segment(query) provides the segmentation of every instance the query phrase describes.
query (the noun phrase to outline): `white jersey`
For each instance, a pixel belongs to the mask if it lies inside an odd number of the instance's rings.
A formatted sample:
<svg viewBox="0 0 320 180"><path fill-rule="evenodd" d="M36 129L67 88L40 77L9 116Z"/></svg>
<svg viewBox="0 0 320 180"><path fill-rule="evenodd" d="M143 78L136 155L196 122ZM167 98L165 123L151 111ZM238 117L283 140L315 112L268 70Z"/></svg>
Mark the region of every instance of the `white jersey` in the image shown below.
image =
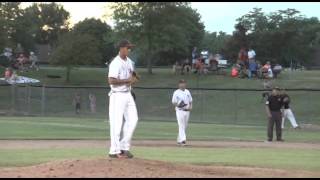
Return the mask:
<svg viewBox="0 0 320 180"><path fill-rule="evenodd" d="M256 54L254 50L250 50L249 52L248 50L248 57L249 59L254 58L255 58Z"/></svg>
<svg viewBox="0 0 320 180"><path fill-rule="evenodd" d="M184 91L180 89L178 89L173 93L172 102L172 103L176 103L178 104L182 101L186 104L188 105L183 108L186 109L190 107L190 103L192 103L192 97L190 92L188 91L190 90L185 89ZM176 110L182 109L177 107L176 106Z"/></svg>
<svg viewBox="0 0 320 180"><path fill-rule="evenodd" d="M116 78L121 80L130 78L134 69L133 63L132 60L127 57L126 61L125 59L124 61L119 55L113 59L109 66L109 70L108 77ZM129 91L131 90L131 86L127 85L110 85L112 91L119 92L124 92Z"/></svg>

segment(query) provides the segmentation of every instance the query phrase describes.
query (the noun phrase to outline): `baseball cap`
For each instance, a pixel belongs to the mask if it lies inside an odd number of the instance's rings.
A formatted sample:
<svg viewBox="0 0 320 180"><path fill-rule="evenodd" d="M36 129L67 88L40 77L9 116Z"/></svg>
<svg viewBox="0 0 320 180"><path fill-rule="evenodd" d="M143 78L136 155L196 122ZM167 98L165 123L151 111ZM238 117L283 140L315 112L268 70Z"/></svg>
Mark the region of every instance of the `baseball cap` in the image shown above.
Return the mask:
<svg viewBox="0 0 320 180"><path fill-rule="evenodd" d="M179 80L179 83L185 83L187 82L183 79Z"/></svg>
<svg viewBox="0 0 320 180"><path fill-rule="evenodd" d="M118 47L118 48L125 47L131 48L135 46L136 45L131 44L128 40L124 39L120 41L119 40Z"/></svg>

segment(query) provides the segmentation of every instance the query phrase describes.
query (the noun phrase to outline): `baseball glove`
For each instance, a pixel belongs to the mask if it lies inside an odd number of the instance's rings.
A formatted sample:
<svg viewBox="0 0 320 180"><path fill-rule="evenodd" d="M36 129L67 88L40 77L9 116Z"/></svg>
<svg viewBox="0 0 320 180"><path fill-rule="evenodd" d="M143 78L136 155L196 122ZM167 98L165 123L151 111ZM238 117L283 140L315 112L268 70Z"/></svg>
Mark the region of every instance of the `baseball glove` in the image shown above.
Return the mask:
<svg viewBox="0 0 320 180"><path fill-rule="evenodd" d="M179 108L183 108L188 105L183 102L185 101L181 101L178 105L177 107Z"/></svg>
<svg viewBox="0 0 320 180"><path fill-rule="evenodd" d="M140 80L140 76L134 71L133 73L132 71L132 76L136 78L138 80Z"/></svg>

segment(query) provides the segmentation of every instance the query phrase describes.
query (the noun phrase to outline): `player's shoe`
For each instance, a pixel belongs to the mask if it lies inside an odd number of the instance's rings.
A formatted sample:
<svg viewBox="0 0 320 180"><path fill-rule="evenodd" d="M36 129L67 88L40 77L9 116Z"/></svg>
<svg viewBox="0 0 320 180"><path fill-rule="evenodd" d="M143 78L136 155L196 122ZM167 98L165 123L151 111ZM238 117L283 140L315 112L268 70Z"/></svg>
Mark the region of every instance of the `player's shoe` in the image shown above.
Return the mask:
<svg viewBox="0 0 320 180"><path fill-rule="evenodd" d="M263 141L266 143L272 143L272 140L265 140L267 141Z"/></svg>
<svg viewBox="0 0 320 180"><path fill-rule="evenodd" d="M298 126L294 128L295 130L300 129L302 128L299 126Z"/></svg>
<svg viewBox="0 0 320 180"><path fill-rule="evenodd" d="M278 142L284 142L284 139L277 139Z"/></svg>
<svg viewBox="0 0 320 180"><path fill-rule="evenodd" d="M112 158L122 159L127 158L127 157L121 154L109 154L109 157Z"/></svg>
<svg viewBox="0 0 320 180"><path fill-rule="evenodd" d="M186 146L186 141L181 141L183 142L178 142L177 145L182 146Z"/></svg>
<svg viewBox="0 0 320 180"><path fill-rule="evenodd" d="M127 158L131 159L132 158L134 157L132 153L130 151L122 150L121 151L121 155L126 157Z"/></svg>

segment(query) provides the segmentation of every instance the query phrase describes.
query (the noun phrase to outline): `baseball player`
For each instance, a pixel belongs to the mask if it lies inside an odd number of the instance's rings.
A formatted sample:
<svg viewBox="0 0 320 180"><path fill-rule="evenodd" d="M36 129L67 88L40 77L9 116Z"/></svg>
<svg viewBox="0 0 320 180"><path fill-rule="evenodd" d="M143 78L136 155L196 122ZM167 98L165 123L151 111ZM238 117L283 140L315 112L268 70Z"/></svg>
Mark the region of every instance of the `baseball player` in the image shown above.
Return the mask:
<svg viewBox="0 0 320 180"><path fill-rule="evenodd" d="M186 144L186 131L188 124L190 113L192 109L192 97L190 93L186 88L186 84L185 80L180 80L179 83L179 89L178 89L173 93L172 102L172 103L175 107L177 120L179 128L179 133L177 139L177 144L185 146Z"/></svg>
<svg viewBox="0 0 320 180"><path fill-rule="evenodd" d="M123 40L118 43L119 51L119 55L115 57L112 61L109 66L108 81L110 85L111 89L109 96L109 111L110 133L110 140L111 144L109 153L109 157L114 158L133 158L133 156L130 152L130 146L132 137L138 121L138 117L136 105L133 97L131 91L131 85L137 82L132 61L128 57L130 50L133 46L128 40Z"/></svg>
<svg viewBox="0 0 320 180"><path fill-rule="evenodd" d="M285 119L289 119L290 122L294 129L299 129L300 127L297 123L294 115L290 107L289 106L290 102L290 98L288 94L286 93L284 89L281 89L281 95L283 103L282 116L282 121L281 128L284 129L284 127Z"/></svg>

